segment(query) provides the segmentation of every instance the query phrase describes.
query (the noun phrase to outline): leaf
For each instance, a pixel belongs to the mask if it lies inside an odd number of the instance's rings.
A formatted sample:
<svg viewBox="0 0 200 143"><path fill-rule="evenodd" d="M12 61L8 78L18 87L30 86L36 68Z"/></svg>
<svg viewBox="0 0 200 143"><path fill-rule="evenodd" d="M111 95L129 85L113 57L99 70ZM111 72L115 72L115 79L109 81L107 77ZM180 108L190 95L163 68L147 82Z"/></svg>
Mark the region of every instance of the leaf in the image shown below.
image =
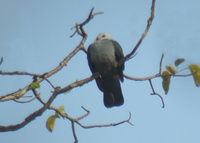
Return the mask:
<svg viewBox="0 0 200 143"><path fill-rule="evenodd" d="M30 84L28 88L29 89L33 89L41 87L39 86L41 85L37 82L34 82Z"/></svg>
<svg viewBox="0 0 200 143"><path fill-rule="evenodd" d="M64 106L61 106L57 109L62 113L64 110ZM60 118L61 115L60 114L56 112L56 114L55 112L56 117Z"/></svg>
<svg viewBox="0 0 200 143"><path fill-rule="evenodd" d="M190 70L193 75L193 78L196 85L198 88L200 85L200 67L197 65L189 65Z"/></svg>
<svg viewBox="0 0 200 143"><path fill-rule="evenodd" d="M178 58L175 62L175 66L177 67L178 66L186 60L182 58L179 59Z"/></svg>
<svg viewBox="0 0 200 143"><path fill-rule="evenodd" d="M56 116L57 115L54 115L50 116L47 120L46 124L46 128L47 128L49 132L52 132L54 127Z"/></svg>
<svg viewBox="0 0 200 143"><path fill-rule="evenodd" d="M166 69L169 74L175 74L177 71L173 68L171 64L169 65L171 66L166 66Z"/></svg>
<svg viewBox="0 0 200 143"><path fill-rule="evenodd" d="M170 81L171 77L169 72L167 71L165 71L161 74L163 75L162 78L163 79L162 84L163 88L165 92L165 94L167 94L169 90ZM170 76L167 76L168 75Z"/></svg>

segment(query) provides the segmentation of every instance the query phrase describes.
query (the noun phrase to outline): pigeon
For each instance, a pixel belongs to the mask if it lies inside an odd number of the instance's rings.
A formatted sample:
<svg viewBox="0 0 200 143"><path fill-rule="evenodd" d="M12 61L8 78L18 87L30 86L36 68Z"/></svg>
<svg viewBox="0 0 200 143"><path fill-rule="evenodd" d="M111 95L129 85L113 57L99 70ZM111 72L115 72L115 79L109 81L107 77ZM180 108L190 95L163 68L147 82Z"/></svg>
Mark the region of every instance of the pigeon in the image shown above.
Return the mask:
<svg viewBox="0 0 200 143"><path fill-rule="evenodd" d="M123 63L119 65L119 61L123 59L124 57L123 51L120 45L117 41L113 40L109 34L105 33L102 33L97 36L95 42L90 45L89 44L87 55L88 62L90 69L93 74L97 72L99 73L99 76L95 79L98 87L100 91L104 92L104 105L108 108L116 106L120 106L124 104L124 100L121 88L120 81L123 82L123 77L124 63Z"/></svg>

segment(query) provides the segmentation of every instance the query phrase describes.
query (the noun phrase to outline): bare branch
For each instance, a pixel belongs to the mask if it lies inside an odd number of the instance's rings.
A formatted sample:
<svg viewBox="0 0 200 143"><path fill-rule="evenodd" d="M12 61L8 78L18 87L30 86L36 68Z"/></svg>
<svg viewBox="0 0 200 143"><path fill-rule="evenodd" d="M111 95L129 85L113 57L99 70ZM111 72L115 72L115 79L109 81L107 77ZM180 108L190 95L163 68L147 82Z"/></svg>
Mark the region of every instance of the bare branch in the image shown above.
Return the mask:
<svg viewBox="0 0 200 143"><path fill-rule="evenodd" d="M151 76L142 78L132 77L125 74L123 74L124 77L131 80L138 81L142 81L152 79L158 77L160 77L160 75L156 75L158 74Z"/></svg>
<svg viewBox="0 0 200 143"><path fill-rule="evenodd" d="M92 14L94 9L94 6L91 10L89 15L87 19L83 22L79 24L76 24L73 28L72 26L71 30L75 28L76 28L76 31L69 37L71 38L77 33L82 36L83 36L87 35L83 29L81 28L86 24L90 21L90 20L94 18L94 16L101 14L103 14L103 12L99 12ZM82 33L79 31L79 27L81 29Z"/></svg>
<svg viewBox="0 0 200 143"><path fill-rule="evenodd" d="M34 100L35 99L37 98L35 97L32 98L32 99L25 101L20 101L16 99L14 99L15 102L22 103L28 103Z"/></svg>
<svg viewBox="0 0 200 143"><path fill-rule="evenodd" d="M190 68L185 68L179 71L177 72L179 73L185 70L189 69Z"/></svg>
<svg viewBox="0 0 200 143"><path fill-rule="evenodd" d="M10 72L6 72L0 71L0 74L3 75L27 75L31 76L42 77L42 75L30 73L28 72L18 71Z"/></svg>
<svg viewBox="0 0 200 143"><path fill-rule="evenodd" d="M24 119L25 120L20 123L15 125L4 126L0 126L0 132L14 131L19 129L23 127L32 121L37 117L42 115L50 105L56 97L58 95L56 89L55 91L51 96L47 102L43 107L38 110L34 112Z"/></svg>
<svg viewBox="0 0 200 143"><path fill-rule="evenodd" d="M1 57L0 64L0 66L3 62L3 57Z"/></svg>
<svg viewBox="0 0 200 143"><path fill-rule="evenodd" d="M74 143L78 143L78 141L75 131L74 121L71 121L72 127L72 132L75 140Z"/></svg>
<svg viewBox="0 0 200 143"><path fill-rule="evenodd" d="M59 94L64 93L71 90L72 89L76 87L84 85L84 84L89 82L98 77L99 75L99 73L95 73L95 74L85 79L78 81L75 82L63 88L59 91Z"/></svg>
<svg viewBox="0 0 200 143"><path fill-rule="evenodd" d="M38 83L39 83L56 73L62 69L75 54L79 51L83 49L83 45L85 41L87 38L87 36L84 36L79 44L66 58L62 61L60 63L56 68L42 75L42 76L43 77L38 79ZM25 87L21 90L19 90L15 92L12 93L18 93L16 94L8 94L4 96L2 96L0 97L0 101L14 100L15 99L22 97L28 90L29 85ZM6 74L21 74L34 76L39 77L41 77L41 75L26 73L28 72L22 72L16 71L18 72L6 72ZM0 72L0 74L5 74L4 72Z"/></svg>
<svg viewBox="0 0 200 143"><path fill-rule="evenodd" d="M118 64L119 65L120 65L125 61L127 61L125 60L131 57L131 56L135 54L135 53L139 47L143 40L146 36L149 30L151 25L154 18L155 3L156 0L152 0L151 13L151 14L147 22L147 25L144 32L143 33L138 42L132 51L123 58Z"/></svg>
<svg viewBox="0 0 200 143"><path fill-rule="evenodd" d="M22 89L18 89L20 90L4 95L5 96L0 96L0 102L5 101L17 99L21 97L28 91L28 87L29 85L25 87Z"/></svg>
<svg viewBox="0 0 200 143"><path fill-rule="evenodd" d="M160 62L159 73L159 74L163 74L161 73L162 71L162 63L164 56L164 54L162 54Z"/></svg>
<svg viewBox="0 0 200 143"><path fill-rule="evenodd" d="M74 87L81 86L86 83L92 80L97 77L98 77L99 74L97 73L92 76L83 80L78 81L73 83L62 89L58 89L58 88L55 89L53 94L52 95L49 99L47 103L44 103L37 94L36 92L33 92L44 106L40 109L36 111L30 115L26 118L25 119L24 121L16 125L4 126L0 126L0 132L13 131L17 130L23 127L34 119L38 116L42 115L43 112L46 111L47 107L48 109L51 103L52 103L56 96L60 94L68 91L69 90L73 89ZM70 119L69 116L68 119ZM33 91L35 91L34 89ZM81 118L83 118L82 116Z"/></svg>
<svg viewBox="0 0 200 143"><path fill-rule="evenodd" d="M130 121L131 117L131 113L129 111L129 118L126 120L124 120L120 122L108 124L100 125L93 125L87 126L83 125L78 121L76 121L77 124L83 128L87 129L92 128L103 127L107 127L116 126L124 123L128 123L133 126L133 125Z"/></svg>
<svg viewBox="0 0 200 143"><path fill-rule="evenodd" d="M193 75L192 73L188 74L174 74L176 75L172 74L167 75L157 74L150 76L142 78L132 77L125 74L123 74L124 77L130 80L138 81L142 81L149 80L151 79L160 77L165 76L182 77L185 77Z"/></svg>
<svg viewBox="0 0 200 143"><path fill-rule="evenodd" d="M56 89L56 88L50 81L50 79L49 81L46 77L45 79L52 87L52 88Z"/></svg>
<svg viewBox="0 0 200 143"><path fill-rule="evenodd" d="M43 105L47 104L40 98L40 94L36 92L38 91L36 89L32 89L32 91L37 99L39 99L37 100L41 102L39 103L42 103Z"/></svg>
<svg viewBox="0 0 200 143"><path fill-rule="evenodd" d="M155 92L154 87L153 89L153 85L150 78L149 81L151 88L153 92L153 93L150 94L153 95L158 95L160 98L162 102L162 106L163 104L162 108L166 107L165 106L164 101L161 95Z"/></svg>
<svg viewBox="0 0 200 143"><path fill-rule="evenodd" d="M180 75L182 74L173 74L163 75L162 72L162 64L164 56L164 54L162 54L159 67L159 72L157 74L150 76L142 78L138 78L129 76L125 74L123 74L124 77L131 80L138 81L150 80L154 78L165 76L181 77L185 77L193 75L192 73L188 74ZM187 69L189 68L185 68L182 70L178 72L180 72L186 69Z"/></svg>
<svg viewBox="0 0 200 143"><path fill-rule="evenodd" d="M76 120L80 120L84 118L90 114L90 111L85 108L82 106L82 107L87 113L84 115L77 118Z"/></svg>

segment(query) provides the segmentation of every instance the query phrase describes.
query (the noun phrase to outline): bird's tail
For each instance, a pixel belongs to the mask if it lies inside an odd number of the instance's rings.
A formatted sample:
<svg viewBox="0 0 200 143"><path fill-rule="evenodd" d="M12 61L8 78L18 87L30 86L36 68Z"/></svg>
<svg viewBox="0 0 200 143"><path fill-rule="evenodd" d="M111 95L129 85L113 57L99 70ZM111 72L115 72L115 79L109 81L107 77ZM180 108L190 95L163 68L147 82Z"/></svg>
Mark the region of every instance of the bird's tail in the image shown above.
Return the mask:
<svg viewBox="0 0 200 143"><path fill-rule="evenodd" d="M122 93L120 83L119 76L117 75L107 76L103 75L105 76L102 76L103 84L104 100L104 104L107 108L115 106L119 106L123 104L124 102L123 94Z"/></svg>

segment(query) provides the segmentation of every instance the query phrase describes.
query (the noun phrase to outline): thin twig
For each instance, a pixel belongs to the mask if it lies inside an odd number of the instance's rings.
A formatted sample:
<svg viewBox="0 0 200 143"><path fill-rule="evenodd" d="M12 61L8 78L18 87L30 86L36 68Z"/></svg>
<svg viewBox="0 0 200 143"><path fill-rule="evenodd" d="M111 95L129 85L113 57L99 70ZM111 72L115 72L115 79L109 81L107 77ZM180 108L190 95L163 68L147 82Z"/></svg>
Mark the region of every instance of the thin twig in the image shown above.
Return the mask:
<svg viewBox="0 0 200 143"><path fill-rule="evenodd" d="M74 143L78 143L78 141L75 131L74 121L71 121L72 128L72 132L75 140Z"/></svg>
<svg viewBox="0 0 200 143"><path fill-rule="evenodd" d="M190 68L185 68L179 71L177 72L179 73L185 70L189 69Z"/></svg>
<svg viewBox="0 0 200 143"><path fill-rule="evenodd" d="M30 73L28 72L18 71L8 72L0 71L0 74L3 75L27 75L31 76L42 77L42 75Z"/></svg>
<svg viewBox="0 0 200 143"><path fill-rule="evenodd" d="M36 89L32 89L32 93L33 92L35 96L38 100L39 101L44 105L47 104L40 98L40 94L38 94Z"/></svg>
<svg viewBox="0 0 200 143"><path fill-rule="evenodd" d="M157 75L155 75L142 78L132 77L125 74L122 75L127 79L137 81L142 81L152 79L158 77L160 77L160 75L155 74Z"/></svg>
<svg viewBox="0 0 200 143"><path fill-rule="evenodd" d="M162 63L164 56L164 52L161 57L159 70L159 74L163 73L162 72Z"/></svg>
<svg viewBox="0 0 200 143"><path fill-rule="evenodd" d="M16 102L19 103L28 103L34 100L35 99L37 98L35 97L32 98L32 99L25 101L20 101L16 99L12 99Z"/></svg>
<svg viewBox="0 0 200 143"><path fill-rule="evenodd" d="M129 111L129 118L126 120L121 121L116 123L106 124L102 125L104 124L100 125L93 125L87 126L83 125L78 121L76 121L77 124L83 128L88 129L92 128L96 128L99 127L97 128L103 127L107 127L116 126L124 123L128 123L133 126L133 125L130 121L131 117L131 113Z"/></svg>
<svg viewBox="0 0 200 143"><path fill-rule="evenodd" d="M50 79L49 81L46 77L45 80L55 89L56 88L50 81Z"/></svg>
<svg viewBox="0 0 200 143"><path fill-rule="evenodd" d="M122 75L127 79L137 81L143 81L152 79L164 76L168 76L179 77L185 77L193 75L192 73L188 74L174 74L176 75L172 74L164 75L157 73L159 74L157 74L150 76L142 78L132 77L125 74Z"/></svg>
<svg viewBox="0 0 200 143"><path fill-rule="evenodd" d="M151 79L149 79L149 81L151 88L153 92L152 94L151 92L151 95L155 95L159 96L162 102L162 108L166 107L165 106L165 104L163 98L160 94L156 93L153 87L153 85L151 81Z"/></svg>
<svg viewBox="0 0 200 143"><path fill-rule="evenodd" d="M0 66L3 62L3 57L1 57L0 64Z"/></svg>
<svg viewBox="0 0 200 143"><path fill-rule="evenodd" d="M79 24L76 24L73 28L72 26L71 30L75 28L76 28L76 31L69 37L71 38L77 33L82 36L85 36L86 34L84 30L82 28L81 32L82 30L82 34L79 30L80 27L80 29L92 19L94 18L94 16L101 14L103 14L103 12L99 12L92 14L94 9L94 6L91 10L89 15L87 19L83 22Z"/></svg>
<svg viewBox="0 0 200 143"><path fill-rule="evenodd" d="M74 120L80 120L84 118L90 114L90 111L85 108L82 106L82 107L87 113L85 115L81 116Z"/></svg>

